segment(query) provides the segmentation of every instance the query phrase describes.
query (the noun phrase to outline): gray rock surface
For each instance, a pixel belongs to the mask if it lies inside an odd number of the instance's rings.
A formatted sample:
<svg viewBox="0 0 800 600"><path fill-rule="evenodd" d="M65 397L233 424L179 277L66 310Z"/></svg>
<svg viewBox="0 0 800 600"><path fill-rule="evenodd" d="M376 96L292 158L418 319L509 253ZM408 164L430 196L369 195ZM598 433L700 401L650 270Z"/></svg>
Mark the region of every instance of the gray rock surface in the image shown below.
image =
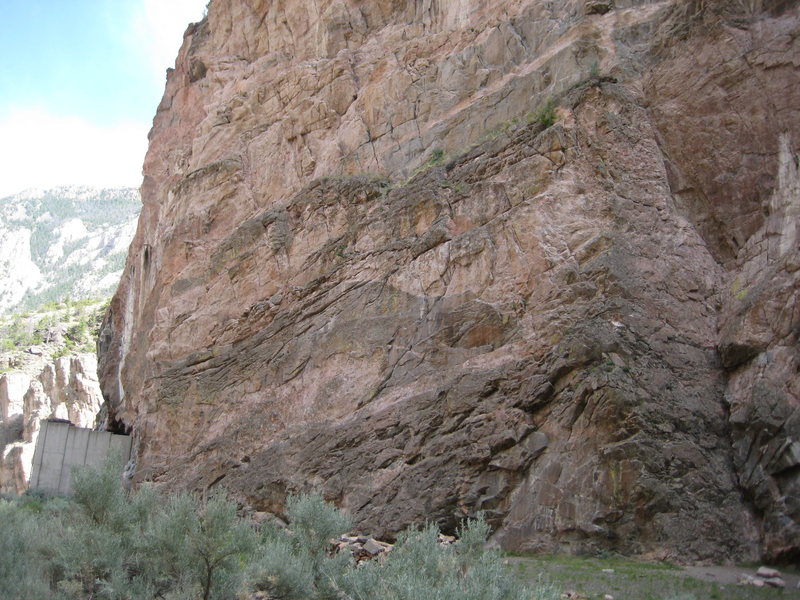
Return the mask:
<svg viewBox="0 0 800 600"><path fill-rule="evenodd" d="M79 427L93 427L102 402L102 398L96 374L96 357L89 353L58 358L45 364L40 373L32 376L22 372L11 372L0 375L0 493L21 493L28 489L34 450L41 421L52 418L67 420Z"/></svg>

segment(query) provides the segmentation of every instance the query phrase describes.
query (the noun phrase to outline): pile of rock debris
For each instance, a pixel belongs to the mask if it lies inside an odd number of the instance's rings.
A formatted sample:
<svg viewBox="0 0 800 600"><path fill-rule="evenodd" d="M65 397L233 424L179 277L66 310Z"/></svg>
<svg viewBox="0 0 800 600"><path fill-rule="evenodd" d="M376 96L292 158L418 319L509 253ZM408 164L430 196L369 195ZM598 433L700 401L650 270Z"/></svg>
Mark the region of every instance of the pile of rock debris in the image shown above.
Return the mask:
<svg viewBox="0 0 800 600"><path fill-rule="evenodd" d="M738 580L739 585L750 585L758 587L763 587L786 588L786 583L782 577L780 572L776 569L764 566L760 566L756 572L755 576L743 573Z"/></svg>
<svg viewBox="0 0 800 600"><path fill-rule="evenodd" d="M349 552L355 559L357 563L359 563L376 558L380 558L391 552L394 546L390 543L378 540L368 536L350 535L342 535L333 542L335 552ZM439 544L444 545L448 545L453 544L457 539L453 536L444 535L440 533L438 537Z"/></svg>

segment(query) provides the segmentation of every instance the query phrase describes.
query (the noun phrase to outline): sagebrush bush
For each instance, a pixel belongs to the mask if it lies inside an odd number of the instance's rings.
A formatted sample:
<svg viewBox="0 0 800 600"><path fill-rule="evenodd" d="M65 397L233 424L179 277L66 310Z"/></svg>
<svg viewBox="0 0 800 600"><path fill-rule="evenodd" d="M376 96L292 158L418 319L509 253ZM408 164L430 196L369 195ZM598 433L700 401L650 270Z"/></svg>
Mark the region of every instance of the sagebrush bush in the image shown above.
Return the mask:
<svg viewBox="0 0 800 600"><path fill-rule="evenodd" d="M316 494L288 498L287 512L290 528L284 529L274 525L264 525L261 534L261 542L247 571L243 593L258 591L268 592L270 597L292 599L298 598L313 600L339 597L339 582L344 572L351 566L349 557L343 554L333 555L329 553L330 540L347 531L351 525L350 519Z"/></svg>
<svg viewBox="0 0 800 600"><path fill-rule="evenodd" d="M344 579L348 595L355 600L366 600L376 595L387 600L412 600L423 598L434 600L528 600L532 598L531 591L508 575L499 552L483 549L489 529L483 518L467 522L459 532L461 538L455 545L443 546L438 542L439 530L431 524L422 529L401 534L393 550L388 556L384 564L374 561L348 572Z"/></svg>
<svg viewBox="0 0 800 600"><path fill-rule="evenodd" d="M269 598L291 600L364 600L378 596L387 600L517 600L549 597L535 596L507 575L499 553L483 549L490 528L483 519L467 522L459 532L460 541L450 547L438 544L438 528L431 526L402 534L392 553L357 567L347 553L333 553L330 541L352 527L349 518L317 495L290 497L287 503L288 528L267 522L257 531L250 522L237 517L235 503L216 493L201 501L188 493L168 495L147 484L129 495L121 488L119 462L110 461L98 470L83 469L73 476L73 499L45 499L33 494L0 503L0 597L21 600L67 599L146 600L247 600L257 592L265 592Z"/></svg>
<svg viewBox="0 0 800 600"><path fill-rule="evenodd" d="M19 503L0 500L0 563L0 598L13 598L21 600L36 600L47 597L49 590L44 574L44 563L35 551L35 544L44 531L36 512L27 509Z"/></svg>

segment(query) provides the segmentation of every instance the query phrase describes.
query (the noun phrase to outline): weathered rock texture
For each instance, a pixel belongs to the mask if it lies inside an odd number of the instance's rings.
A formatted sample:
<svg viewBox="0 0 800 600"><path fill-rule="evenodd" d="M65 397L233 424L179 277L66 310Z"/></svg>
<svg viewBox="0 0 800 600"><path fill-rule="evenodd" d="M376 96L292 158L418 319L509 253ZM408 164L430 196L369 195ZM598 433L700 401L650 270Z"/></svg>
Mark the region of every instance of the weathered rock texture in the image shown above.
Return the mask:
<svg viewBox="0 0 800 600"><path fill-rule="evenodd" d="M798 145L800 141L800 19L796 2L455 0L405 2L329 0L306 4L232 0L212 3L207 20L190 27L154 122L142 189L144 207L122 281L102 329L100 370L112 428L132 429L138 440L138 479L200 490L221 484L256 511L281 511L286 494L314 487L353 513L362 528L381 538L425 518L451 530L460 519L483 509L495 528L495 540L508 548L667 554L682 559L790 558L800 550L800 420L798 378ZM556 124L539 115L548 97L557 100Z"/></svg>
<svg viewBox="0 0 800 600"><path fill-rule="evenodd" d="M0 493L21 493L28 488L34 451L41 421L52 418L68 420L78 427L93 427L102 403L102 397L96 373L97 365L95 356L90 353L57 358L51 363L46 364L40 373L34 377L22 372L11 372L0 376Z"/></svg>

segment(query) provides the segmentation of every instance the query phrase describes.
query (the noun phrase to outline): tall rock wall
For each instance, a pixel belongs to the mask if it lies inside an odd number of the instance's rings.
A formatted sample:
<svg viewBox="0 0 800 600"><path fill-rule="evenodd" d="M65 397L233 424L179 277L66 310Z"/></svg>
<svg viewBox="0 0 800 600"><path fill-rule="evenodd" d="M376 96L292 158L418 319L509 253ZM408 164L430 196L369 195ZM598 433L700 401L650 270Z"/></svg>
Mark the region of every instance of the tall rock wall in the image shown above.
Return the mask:
<svg viewBox="0 0 800 600"><path fill-rule="evenodd" d="M23 372L10 372L0 376L0 493L19 494L28 489L34 452L41 422L50 418L67 420L79 427L93 427L102 402L102 398L96 374L97 364L95 356L88 353L58 358L44 366L36 377Z"/></svg>
<svg viewBox="0 0 800 600"><path fill-rule="evenodd" d="M142 192L144 206L122 281L101 331L100 376L111 428L134 432L138 480L201 490L220 485L255 510L282 512L286 494L316 488L352 513L360 527L382 537L427 518L450 530L465 516L485 511L502 546L520 549L653 553L684 559L790 558L800 550L798 378L798 148L800 144L800 13L796 2L452 0L406 2L323 0L308 5L234 0L212 3L206 20L189 28L153 124Z"/></svg>

